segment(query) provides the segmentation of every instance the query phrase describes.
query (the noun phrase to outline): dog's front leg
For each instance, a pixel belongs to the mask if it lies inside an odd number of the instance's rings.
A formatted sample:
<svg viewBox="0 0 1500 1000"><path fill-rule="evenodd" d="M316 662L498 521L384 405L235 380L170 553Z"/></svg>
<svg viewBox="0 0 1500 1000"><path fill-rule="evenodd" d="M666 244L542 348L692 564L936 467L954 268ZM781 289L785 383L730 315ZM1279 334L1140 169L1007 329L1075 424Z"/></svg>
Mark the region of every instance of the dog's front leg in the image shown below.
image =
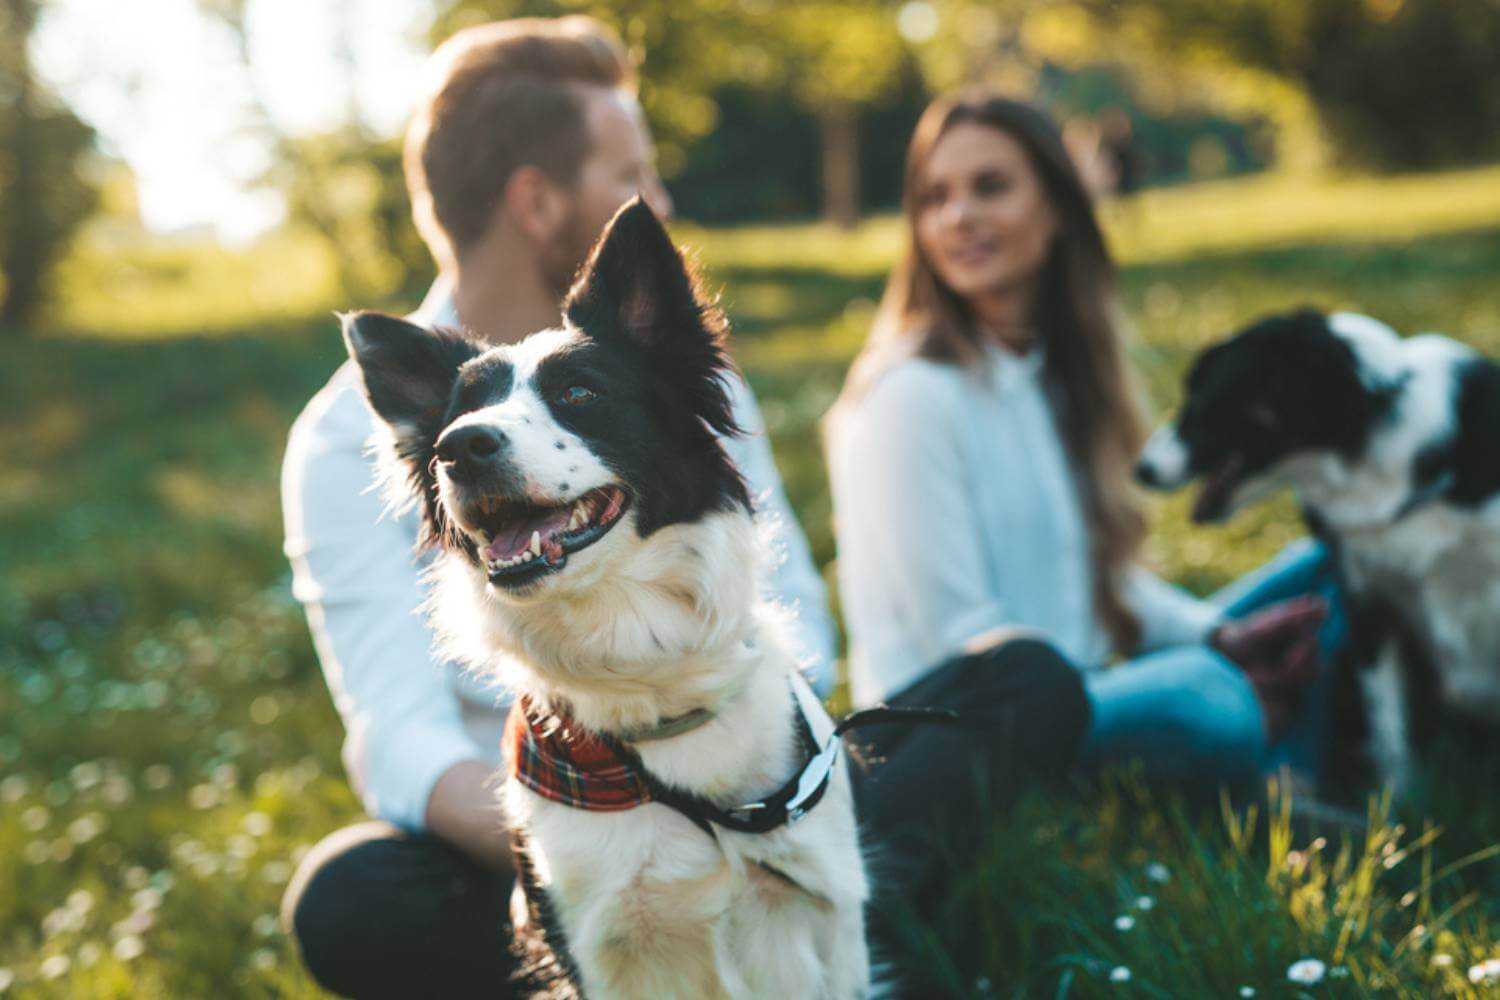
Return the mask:
<svg viewBox="0 0 1500 1000"><path fill-rule="evenodd" d="M1360 677L1369 719L1369 749L1378 780L1400 798L1409 788L1414 774L1414 763L1408 732L1405 687L1398 650L1393 644L1382 651L1375 663Z"/></svg>
<svg viewBox="0 0 1500 1000"><path fill-rule="evenodd" d="M733 979L727 981L717 955L716 929L721 922L722 907L704 906L708 899L681 883L652 884L643 879L622 892L596 898L586 908L576 912L568 932L587 996L620 1000L739 1000L750 993L735 989Z"/></svg>

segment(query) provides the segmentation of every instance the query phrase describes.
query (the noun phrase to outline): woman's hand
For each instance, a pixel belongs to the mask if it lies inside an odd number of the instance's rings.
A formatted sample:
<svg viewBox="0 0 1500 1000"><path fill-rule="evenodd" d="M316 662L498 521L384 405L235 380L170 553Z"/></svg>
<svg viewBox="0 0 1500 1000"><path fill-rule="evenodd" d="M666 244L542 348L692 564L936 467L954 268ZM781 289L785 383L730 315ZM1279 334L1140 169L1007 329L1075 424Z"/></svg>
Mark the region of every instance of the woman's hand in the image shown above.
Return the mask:
<svg viewBox="0 0 1500 1000"><path fill-rule="evenodd" d="M1262 706L1268 736L1273 742L1281 737L1290 724L1305 688L1318 676L1319 652L1317 634L1328 613L1328 604L1321 596L1308 595L1276 603L1242 618L1221 624L1210 636L1210 645L1241 668L1253 685Z"/></svg>

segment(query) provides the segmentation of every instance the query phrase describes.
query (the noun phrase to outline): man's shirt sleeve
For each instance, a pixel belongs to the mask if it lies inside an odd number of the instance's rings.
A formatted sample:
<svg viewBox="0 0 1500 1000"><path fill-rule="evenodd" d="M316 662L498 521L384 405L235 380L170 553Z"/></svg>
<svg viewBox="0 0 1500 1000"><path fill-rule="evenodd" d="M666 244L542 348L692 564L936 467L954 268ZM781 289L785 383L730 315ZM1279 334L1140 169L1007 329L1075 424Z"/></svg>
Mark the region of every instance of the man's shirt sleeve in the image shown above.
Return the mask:
<svg viewBox="0 0 1500 1000"><path fill-rule="evenodd" d="M373 465L363 445L374 424L347 367L309 405L291 431L282 474L285 551L292 563L294 594L304 606L327 683L346 728L343 758L355 789L369 813L411 830L423 829L428 798L437 779L458 760L487 757L467 734L445 664L433 653L431 633L418 607L425 598L413 549L415 534L409 521L384 512L384 502L372 487Z"/></svg>
<svg viewBox="0 0 1500 1000"><path fill-rule="evenodd" d="M790 506L771 449L764 421L751 390L741 379L733 378L730 385L734 414L745 434L725 440L726 448L745 477L764 538L769 537L772 550L765 596L786 609L793 617L792 636L811 684L820 696L827 696L835 682L835 632L828 608L826 589L813 561L808 542Z"/></svg>

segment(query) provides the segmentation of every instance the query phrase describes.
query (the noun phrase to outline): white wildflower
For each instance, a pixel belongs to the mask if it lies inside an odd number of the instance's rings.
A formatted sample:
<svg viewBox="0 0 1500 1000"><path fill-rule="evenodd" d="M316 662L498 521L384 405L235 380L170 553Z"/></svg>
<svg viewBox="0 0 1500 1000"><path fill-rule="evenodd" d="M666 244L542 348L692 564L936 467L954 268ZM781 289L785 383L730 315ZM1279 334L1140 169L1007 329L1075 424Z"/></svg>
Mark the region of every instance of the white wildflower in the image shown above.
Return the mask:
<svg viewBox="0 0 1500 1000"><path fill-rule="evenodd" d="M1471 983L1477 985L1490 985L1500 983L1500 958L1493 958L1472 966L1468 971L1468 978Z"/></svg>
<svg viewBox="0 0 1500 1000"><path fill-rule="evenodd" d="M204 783L193 786L190 790L188 797L189 803L194 809L203 810L211 809L219 804L221 796L220 789L212 784Z"/></svg>
<svg viewBox="0 0 1500 1000"><path fill-rule="evenodd" d="M162 902L162 893L153 888L146 887L139 890L132 895L132 904L135 909L141 911L151 911L159 908Z"/></svg>
<svg viewBox="0 0 1500 1000"><path fill-rule="evenodd" d="M1446 953L1437 953L1432 956L1432 965L1440 967L1448 967L1452 965L1454 961L1453 955Z"/></svg>
<svg viewBox="0 0 1500 1000"><path fill-rule="evenodd" d="M59 978L67 973L71 967L71 961L68 956L59 954L51 956L42 962L38 971L43 978L50 980Z"/></svg>
<svg viewBox="0 0 1500 1000"><path fill-rule="evenodd" d="M75 788L81 791L85 791L99 784L103 776L103 769L97 761L87 761L74 766L70 772L70 777Z"/></svg>
<svg viewBox="0 0 1500 1000"><path fill-rule="evenodd" d="M138 935L128 934L118 939L113 948L114 957L123 962L129 962L142 955L145 950L144 942Z"/></svg>
<svg viewBox="0 0 1500 1000"><path fill-rule="evenodd" d="M90 842L105 830L107 824L101 813L91 812L73 821L68 828L68 836L76 844L84 844Z"/></svg>
<svg viewBox="0 0 1500 1000"><path fill-rule="evenodd" d="M21 821L24 828L30 832L38 832L47 826L51 818L51 813L45 806L37 805L25 810L21 816Z"/></svg>
<svg viewBox="0 0 1500 1000"><path fill-rule="evenodd" d="M172 782L173 772L170 766L163 764L154 764L146 768L143 773L143 778L147 786L154 790L161 790L165 788Z"/></svg>
<svg viewBox="0 0 1500 1000"><path fill-rule="evenodd" d="M271 937L278 931L278 920L275 914L267 913L257 917L253 923L252 928L259 937Z"/></svg>
<svg viewBox="0 0 1500 1000"><path fill-rule="evenodd" d="M77 960L80 966L86 968L94 966L103 957L103 948L97 941L85 941L77 950Z"/></svg>
<svg viewBox="0 0 1500 1000"><path fill-rule="evenodd" d="M1325 963L1315 958L1305 958L1294 963L1287 969L1287 977L1290 981L1304 985L1313 985L1321 982L1325 975L1327 970Z"/></svg>
<svg viewBox="0 0 1500 1000"><path fill-rule="evenodd" d="M1159 862L1152 862L1145 868L1145 875L1149 880L1158 884L1165 884L1171 880L1171 873L1167 866Z"/></svg>
<svg viewBox="0 0 1500 1000"><path fill-rule="evenodd" d="M1136 922L1135 917L1128 915L1121 915L1116 918L1114 922L1114 927L1119 931L1123 932L1131 930L1135 926Z"/></svg>
<svg viewBox="0 0 1500 1000"><path fill-rule="evenodd" d="M269 833L272 827L272 822L269 816L263 812L254 811L247 814L242 821L242 827L250 836L261 837Z"/></svg>
<svg viewBox="0 0 1500 1000"><path fill-rule="evenodd" d="M6 992L15 981L14 973L8 968L0 967L0 993Z"/></svg>
<svg viewBox="0 0 1500 1000"><path fill-rule="evenodd" d="M1132 974L1129 968L1124 966L1116 966L1111 971L1109 975L1110 981L1116 983L1123 983L1128 982L1132 979Z"/></svg>
<svg viewBox="0 0 1500 1000"><path fill-rule="evenodd" d="M1242 986L1238 992L1239 996L1247 1000L1256 996L1257 992L1254 987L1248 986Z"/></svg>
<svg viewBox="0 0 1500 1000"><path fill-rule="evenodd" d="M0 800L8 804L16 802L25 796L31 787L29 781L24 775L10 775L0 782Z"/></svg>
<svg viewBox="0 0 1500 1000"><path fill-rule="evenodd" d="M277 963L276 953L271 948L260 948L251 954L251 964L256 970L267 971L275 967Z"/></svg>
<svg viewBox="0 0 1500 1000"><path fill-rule="evenodd" d="M1155 904L1154 898L1148 895L1143 895L1136 898L1135 905L1137 909L1143 911L1149 911L1153 909Z"/></svg>

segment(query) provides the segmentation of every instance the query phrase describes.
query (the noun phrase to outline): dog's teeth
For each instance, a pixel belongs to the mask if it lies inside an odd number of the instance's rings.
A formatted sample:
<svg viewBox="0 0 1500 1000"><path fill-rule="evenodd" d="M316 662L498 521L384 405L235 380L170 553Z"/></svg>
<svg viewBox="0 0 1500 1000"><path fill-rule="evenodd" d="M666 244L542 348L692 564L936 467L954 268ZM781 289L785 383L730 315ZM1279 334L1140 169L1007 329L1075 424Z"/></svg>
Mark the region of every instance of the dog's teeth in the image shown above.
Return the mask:
<svg viewBox="0 0 1500 1000"><path fill-rule="evenodd" d="M532 556L537 556L541 554L541 542L539 530L534 530L531 537L529 551Z"/></svg>

